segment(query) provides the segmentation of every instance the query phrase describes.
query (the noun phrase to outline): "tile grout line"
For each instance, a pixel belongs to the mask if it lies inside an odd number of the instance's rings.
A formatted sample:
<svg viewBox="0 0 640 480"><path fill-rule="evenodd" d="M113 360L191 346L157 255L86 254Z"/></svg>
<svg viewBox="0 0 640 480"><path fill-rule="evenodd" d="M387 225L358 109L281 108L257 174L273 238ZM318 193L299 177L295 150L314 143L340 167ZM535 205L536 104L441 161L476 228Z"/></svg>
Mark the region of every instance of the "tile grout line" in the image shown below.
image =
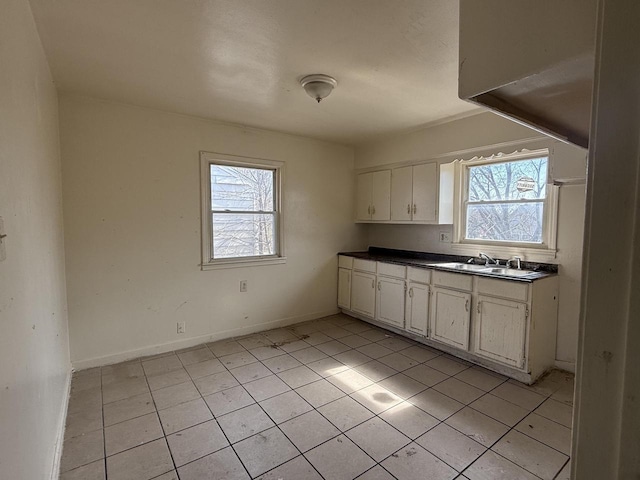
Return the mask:
<svg viewBox="0 0 640 480"><path fill-rule="evenodd" d="M310 346L309 347L303 347L306 348L312 347L321 352L326 356L322 359L316 360L315 361L306 363L302 362L292 355L296 350L290 352L282 349L280 349L283 353L266 358L262 359L262 360L255 356L251 351L253 349L247 349L244 345L240 344L236 338L229 339L226 341L233 341L242 347L243 351L249 353L257 361L246 364L249 365L255 363L259 363L267 369L271 374L266 377L260 377L265 378L272 376L277 377L279 380L284 382L290 390L265 398L260 401L265 401L267 400L289 392L296 392L297 395L300 395L296 390L306 385L318 382L321 380L325 380L334 387L341 391L344 394L339 398L341 399L347 397L352 398L350 399L358 401L351 396L357 392L372 385L377 385L381 382L388 378L401 374L426 387L426 389L421 391L410 397L404 398L401 396L396 394L400 400L401 398L401 403L406 402L411 404L410 399L418 395L423 392L427 391L431 389L447 397L459 402L460 401L443 393L433 388L443 382L453 378L470 386L474 388L479 388L468 383L461 379L456 377L456 376L472 367L472 365L468 365L465 369L452 375L448 373L435 369L448 377L431 385L432 386L427 385L416 379L405 374L405 371L416 366L423 365L429 366L431 368L435 368L427 364L427 362L444 355L441 353L430 359L425 361L420 361L406 355L402 354L402 351L416 346L421 347L421 344L418 342L414 342L409 345L397 350L390 347L391 353L382 356L377 358L372 358L360 351L355 348L341 342L339 338L344 338L347 336L351 336L355 335L362 338L368 342L368 343L357 348L360 348L367 345L376 345L390 338L398 338L401 340L403 340L400 335L392 335L377 341L372 341L365 337L363 337L359 334L372 329L362 330L357 333L346 329L341 325L333 324L333 327L327 327L322 330L316 330L307 334L299 334L295 332L295 328L282 327L282 329L290 332L298 339L291 342L298 341L302 341ZM540 393L539 391L530 390L512 382L508 382L508 379L504 379L503 381L488 391L484 391L484 389L478 389L483 391L482 395L479 396L469 403L461 402L464 406L443 420L437 419L439 423L430 428L427 432L443 423L458 412L467 407L468 407L472 410L477 412L482 415L486 415L487 417L504 425L508 428L507 432L499 438L499 439L492 443L490 447L485 447L484 453L462 470L461 473L465 471L485 454L487 450L490 450L495 454L516 465L520 468L523 468L513 462L512 462L493 450L491 450L502 438L506 435L513 430L515 430L517 425L525 418L529 415L536 412L539 407L550 399L557 389L549 394ZM528 413L513 426L506 425L499 420L494 418L490 415L485 414L475 409L470 404L484 397L488 394L491 393L502 385L507 382L523 390L532 392L537 394L544 398L537 406L532 409L524 408ZM329 381L328 378L335 376L342 372L338 372L338 374L324 376L316 371L309 367L309 364L319 361L323 360L325 358L329 358L345 366L345 370L343 372L352 371L357 373L363 376L373 383L372 384L358 389L350 393L347 393L338 386ZM307 383L294 388L285 381L280 378L279 374L286 372L286 371L301 367L302 366L314 372L315 374L320 376L320 378L312 382ZM362 365L371 362L376 361L390 368L395 372L395 373L377 381L375 381L369 377L365 374L358 371L357 368ZM284 357L282 356L287 355L301 364L285 369L286 370L275 371L268 367L264 362L269 360L273 358ZM401 370L397 370L396 368L386 364L384 362L380 362L380 358L383 358L389 356L394 355L399 354L405 356L411 361L417 362L416 365L412 365L411 367L405 368ZM353 351L361 353L370 359L366 361L357 365L352 366L345 364L335 356L350 352L355 352ZM346 434L346 432L351 430L374 418L378 418L395 430L397 431L397 429L384 420L380 415L393 407L393 406L388 408L377 414L372 411L373 417L358 424L353 426L347 431L343 432L338 428L339 434L334 436L309 450L310 451L327 442L332 440L341 435L345 435L348 439L349 438ZM333 354L333 355L328 354L324 351L317 348L320 345L334 341L339 343L343 345L349 349ZM103 433L103 450L105 466L105 472L106 470L106 462L107 458L106 453L106 437L105 433L106 427L104 419L104 404L102 404L103 392L103 387L102 370L100 370L100 374L101 378L100 380L101 384L101 390L100 388L101 396L102 429ZM245 383L236 382L239 384L229 388L241 386L246 393L254 400L255 404L259 406L261 410L269 418L283 435L290 441L291 441L284 431L281 429L279 424L275 423L269 414L265 411L260 403L256 401L255 397L249 392L248 392L244 386L247 383L252 383L250 382L243 382ZM150 388L147 374L145 369L143 368L143 372L148 390L148 392L151 396L154 403L156 417L160 423L162 431L164 435L165 443L167 442L167 435L163 425L159 418L159 414L160 410L158 410L153 393ZM305 342L303 337L310 334L316 332L322 334L330 339L313 345L312 345L307 342ZM180 362L181 366L187 373L190 379L191 383L193 383L200 378L204 378L211 375L206 375L195 380L188 371L183 361L179 356L176 351L171 352L167 352L163 357L172 355L172 354L176 356ZM349 332L349 335L343 335L342 337L336 338L323 332L334 328L336 327L344 330ZM192 351L196 350L200 348L207 348L210 353L212 353L214 358L220 361L220 358L226 355L222 355L219 357L212 351L207 342L201 345L203 346L196 346L192 347L187 351ZM212 415L219 427L219 424L217 418L213 413L200 389L196 389L198 390L198 398L203 400L207 406L208 410ZM556 451L565 456L567 455L539 440L529 436L525 433L518 430L515 431L521 433L534 441L538 442ZM315 407L314 405L310 405L312 409L309 411L314 411L321 415L321 417L328 421L331 425L333 423L321 413L318 409L320 407ZM562 424L537 413L535 414L557 425L567 428L569 428ZM273 342L272 340L265 336L260 333L255 333L250 336L259 335L269 341L271 345L262 345L265 346L275 345L278 342ZM235 379L235 375L231 371L224 363L220 362L224 368L226 372L230 373ZM374 459L375 465L371 467L368 471L374 468L378 465L386 471L380 463L389 457L385 457L381 462L376 462ZM181 431L207 422L211 420L207 420L204 422L200 422L185 428L186 429L178 430ZM497 397L504 401L506 401L521 408L523 407L501 397ZM288 419L280 423L284 423L293 419L293 418L297 418L301 415L309 412L304 412L304 413ZM233 449L233 446L224 432L221 427L220 428L229 444ZM196 364L208 361L213 359L207 359L196 362L191 363L188 365ZM169 448L174 468L177 472L177 468L170 449ZM216 392L211 393L210 395L206 395L206 397L224 391L229 389L223 389ZM292 442L291 442L301 455L306 458L297 446ZM562 470L566 464L570 459L564 462L558 473ZM406 437L410 440L408 444L415 442L415 439L411 439L411 437ZM367 410L370 411L366 406L359 402L357 403ZM459 432L464 436L473 440L472 438L462 432ZM554 400L561 404L567 405L566 403L561 401ZM335 401L340 400L336 399L321 406L332 403ZM225 414L234 412L240 409L236 409L226 413ZM365 453L360 446L354 443L357 447ZM121 400L123 400L137 396L138 395L134 395ZM141 358L138 362L143 367L142 363ZM173 385L169 385L162 388L167 388L175 385ZM234 368L239 368L246 365L241 365ZM459 431L451 426L447 424L451 428L457 431ZM241 462L246 471L246 467L242 461ZM261 475L270 471L274 469L270 469L266 472L262 473ZM428 347L427 350L432 352L432 349ZM176 405L182 404L187 402L181 402ZM383 329L375 328L375 330L381 330ZM383 347L390 348L383 345L379 345ZM419 436L423 436L426 432L425 432ZM286 463L293 459L288 459ZM273 468L275 469L281 465L279 465ZM173 370L169 370L167 373L171 372ZM254 382L261 379L255 379ZM115 425L123 422L117 422ZM400 447L405 449L406 446ZM456 361L455 359L451 359L452 361ZM244 438L238 442L245 440ZM276 347L281 347L281 344ZM443 357L448 359L448 356ZM390 391L395 394L391 389ZM419 407L415 406L422 411ZM256 349L261 347L255 347ZM222 371L217 373L223 373ZM133 418L139 418L138 416ZM316 467L312 465L314 469ZM243 338L248 338L247 336ZM237 353L242 353L241 351ZM162 358L161 356L157 358ZM114 403L113 401L109 403ZM170 406L166 408L171 408ZM127 421L132 419L122 421ZM268 428L273 428L272 426ZM122 453L121 451L117 453ZM236 451L236 456L238 456ZM424 412L428 414L428 412ZM338 427L334 425L336 428ZM241 340L242 338L238 339ZM383 388L387 387L380 387ZM140 395L144 394L139 394Z"/></svg>
<svg viewBox="0 0 640 480"><path fill-rule="evenodd" d="M155 413L161 428L163 434L163 438L171 459L173 466L173 470L177 473L177 468L173 454L169 446L166 433L159 414L159 410L149 384L146 370L144 369L144 365L142 365L142 369L147 387L155 408ZM170 472L165 472L160 475L163 475ZM108 478L105 480L109 480Z"/></svg>

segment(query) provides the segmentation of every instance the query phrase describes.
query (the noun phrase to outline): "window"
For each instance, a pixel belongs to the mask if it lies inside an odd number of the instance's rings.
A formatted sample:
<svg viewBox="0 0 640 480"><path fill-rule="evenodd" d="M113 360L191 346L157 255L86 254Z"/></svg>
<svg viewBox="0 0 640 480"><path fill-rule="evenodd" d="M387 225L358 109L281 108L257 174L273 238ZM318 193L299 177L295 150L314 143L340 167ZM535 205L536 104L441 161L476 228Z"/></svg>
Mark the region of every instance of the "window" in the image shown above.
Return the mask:
<svg viewBox="0 0 640 480"><path fill-rule="evenodd" d="M530 248L551 249L555 247L552 224L555 219L555 213L550 213L554 204L550 199L553 187L548 184L548 152L542 154L526 157L522 155L506 160L502 158L498 161L476 160L463 163L463 191L460 236L460 243L482 243Z"/></svg>
<svg viewBox="0 0 640 480"><path fill-rule="evenodd" d="M280 182L282 163L270 161L228 156L202 152L203 228L203 267L232 266L240 263L253 264L272 263L283 260L281 239Z"/></svg>

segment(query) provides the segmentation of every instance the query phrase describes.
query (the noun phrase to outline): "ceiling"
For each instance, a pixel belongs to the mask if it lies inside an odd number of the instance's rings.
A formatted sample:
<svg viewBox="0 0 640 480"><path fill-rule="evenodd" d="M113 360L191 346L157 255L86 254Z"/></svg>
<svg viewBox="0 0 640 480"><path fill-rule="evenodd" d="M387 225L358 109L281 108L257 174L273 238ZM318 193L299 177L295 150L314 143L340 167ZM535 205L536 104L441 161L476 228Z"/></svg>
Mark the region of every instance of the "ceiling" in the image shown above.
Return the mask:
<svg viewBox="0 0 640 480"><path fill-rule="evenodd" d="M358 144L383 135L407 130L478 109L457 98L458 1L448 0L40 0L30 1L58 90L110 100L349 144ZM320 105L307 96L298 82L303 75L321 72L335 77L339 85Z"/></svg>

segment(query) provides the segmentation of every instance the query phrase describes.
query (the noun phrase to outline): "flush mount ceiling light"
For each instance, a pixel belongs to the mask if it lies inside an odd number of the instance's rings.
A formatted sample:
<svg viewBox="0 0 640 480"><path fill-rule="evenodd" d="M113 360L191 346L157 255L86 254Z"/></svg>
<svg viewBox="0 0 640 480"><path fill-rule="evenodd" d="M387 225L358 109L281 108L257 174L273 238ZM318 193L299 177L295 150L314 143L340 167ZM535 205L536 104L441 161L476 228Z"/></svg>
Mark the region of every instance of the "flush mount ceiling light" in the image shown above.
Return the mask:
<svg viewBox="0 0 640 480"><path fill-rule="evenodd" d="M328 96L337 85L337 81L332 77L322 74L314 74L303 77L299 82L309 96L317 101L318 103L323 99Z"/></svg>

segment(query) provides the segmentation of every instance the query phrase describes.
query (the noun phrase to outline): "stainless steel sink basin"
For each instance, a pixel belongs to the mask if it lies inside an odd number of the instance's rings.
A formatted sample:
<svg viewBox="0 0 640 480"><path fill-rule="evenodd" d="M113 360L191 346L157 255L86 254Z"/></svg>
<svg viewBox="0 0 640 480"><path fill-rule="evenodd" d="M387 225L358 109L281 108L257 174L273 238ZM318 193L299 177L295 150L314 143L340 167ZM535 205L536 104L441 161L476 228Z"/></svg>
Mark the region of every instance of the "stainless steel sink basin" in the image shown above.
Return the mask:
<svg viewBox="0 0 640 480"><path fill-rule="evenodd" d="M536 272L527 270L520 270L508 268L496 267L483 267L482 273L491 273L500 275L517 277L526 276Z"/></svg>
<svg viewBox="0 0 640 480"><path fill-rule="evenodd" d="M457 263L453 262L449 263L438 264L435 266L442 268L452 269L456 270L477 271L484 271L487 267L483 265L468 264L462 263Z"/></svg>

